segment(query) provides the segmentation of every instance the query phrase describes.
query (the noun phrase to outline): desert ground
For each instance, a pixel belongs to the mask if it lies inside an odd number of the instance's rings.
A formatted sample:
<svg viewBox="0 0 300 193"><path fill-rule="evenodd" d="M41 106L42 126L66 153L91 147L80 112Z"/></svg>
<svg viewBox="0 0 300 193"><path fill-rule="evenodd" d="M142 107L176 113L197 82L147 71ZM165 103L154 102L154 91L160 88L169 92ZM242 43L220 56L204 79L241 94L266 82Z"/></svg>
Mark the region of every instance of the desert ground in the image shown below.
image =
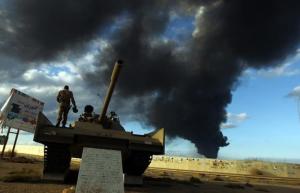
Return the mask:
<svg viewBox="0 0 300 193"><path fill-rule="evenodd" d="M270 179L253 179L234 176L213 174L183 172L177 171L159 170L149 168L144 175L144 184L141 186L125 186L125 192L128 193L241 193L239 192L246 193L264 192L275 193L300 193L300 180L286 181ZM65 189L75 185L74 183L66 184L46 182L41 180L43 164L42 159L29 157L19 156L13 159L0 160L0 193L60 193ZM72 163L72 170L76 170L78 167L78 163Z"/></svg>

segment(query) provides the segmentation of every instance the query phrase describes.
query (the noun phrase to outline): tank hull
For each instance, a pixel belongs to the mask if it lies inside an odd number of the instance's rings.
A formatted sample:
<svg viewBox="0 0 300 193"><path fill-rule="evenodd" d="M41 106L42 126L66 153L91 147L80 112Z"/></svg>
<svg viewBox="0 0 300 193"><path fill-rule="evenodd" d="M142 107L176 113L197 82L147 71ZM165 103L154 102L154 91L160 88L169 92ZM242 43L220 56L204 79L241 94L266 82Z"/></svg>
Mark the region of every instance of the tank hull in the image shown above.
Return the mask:
<svg viewBox="0 0 300 193"><path fill-rule="evenodd" d="M122 155L123 171L125 175L142 175L150 163L153 155L159 155L164 154L164 129L159 130L145 135L136 135L130 132L108 129L104 129L101 124L77 121L69 128L59 128L52 125L43 114L39 114L38 124L34 136L34 141L44 144L45 148L44 157L44 173L45 175L53 173L63 175L65 175L69 169L71 158L81 158L83 149L84 147L116 150L120 151Z"/></svg>

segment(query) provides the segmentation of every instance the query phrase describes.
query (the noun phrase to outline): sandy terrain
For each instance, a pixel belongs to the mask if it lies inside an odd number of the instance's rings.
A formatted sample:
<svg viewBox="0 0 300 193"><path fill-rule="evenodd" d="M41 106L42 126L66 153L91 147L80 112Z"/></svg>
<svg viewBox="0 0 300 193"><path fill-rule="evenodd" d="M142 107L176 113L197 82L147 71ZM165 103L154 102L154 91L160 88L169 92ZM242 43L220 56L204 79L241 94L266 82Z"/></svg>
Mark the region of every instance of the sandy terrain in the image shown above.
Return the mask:
<svg viewBox="0 0 300 193"><path fill-rule="evenodd" d="M241 193L239 192L246 193L264 192L275 193L300 193L300 188L287 187L267 186L258 186L248 187L244 185L223 183L218 183L214 182L208 183L196 184L180 183L165 181L149 181L148 179L142 187L125 187L125 192L128 193ZM3 193L61 193L63 189L70 186L67 185L47 184L17 183L0 183L0 192Z"/></svg>
<svg viewBox="0 0 300 193"><path fill-rule="evenodd" d="M273 182L262 182L257 185L257 181L253 182L248 179L247 182L242 179L234 181L229 178L223 178L221 179L215 176L207 176L203 174L199 177L195 177L195 174L163 171L157 171L149 169L145 174L144 185L140 187L125 187L125 192L129 193L195 193L203 192L204 193L241 193L239 192L248 193L262 192L279 193L300 193L300 179L298 184L290 185L280 185ZM0 160L0 193L61 193L63 189L73 185L46 183L41 181L42 168L43 164L41 161L37 161L25 159L18 159L13 162ZM262 185L262 183L267 183L269 184Z"/></svg>

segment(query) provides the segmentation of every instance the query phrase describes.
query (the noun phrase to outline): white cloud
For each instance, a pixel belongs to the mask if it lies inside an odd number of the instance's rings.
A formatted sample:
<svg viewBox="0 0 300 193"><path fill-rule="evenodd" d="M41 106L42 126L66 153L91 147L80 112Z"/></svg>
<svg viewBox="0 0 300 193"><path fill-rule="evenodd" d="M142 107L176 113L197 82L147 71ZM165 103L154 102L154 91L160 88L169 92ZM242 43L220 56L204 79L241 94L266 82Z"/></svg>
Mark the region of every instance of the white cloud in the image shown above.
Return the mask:
<svg viewBox="0 0 300 193"><path fill-rule="evenodd" d="M33 80L39 73L37 70L38 69L29 69L31 70L27 70L23 75L23 78L27 81Z"/></svg>
<svg viewBox="0 0 300 193"><path fill-rule="evenodd" d="M46 85L41 86L33 85L29 85L31 86L27 86L19 88L20 91L23 91L28 93L32 95L44 95L49 96L50 94L50 96L54 93L55 93L62 88L58 86L51 86L53 85L45 86Z"/></svg>
<svg viewBox="0 0 300 193"><path fill-rule="evenodd" d="M0 87L0 102L6 100L6 99L9 95L12 88L24 88L24 86L20 87L22 86L19 86L19 84L11 83L2 83Z"/></svg>
<svg viewBox="0 0 300 193"><path fill-rule="evenodd" d="M250 117L246 114L248 113L242 113L236 114L228 113L227 115L227 119L231 121L237 122L241 122L244 121Z"/></svg>
<svg viewBox="0 0 300 193"><path fill-rule="evenodd" d="M65 62L61 64L56 63L55 65L45 64L38 68L32 69L28 69L28 70L24 72L23 76L22 76L25 82L31 84L40 83L36 85L40 85L38 86L46 85L55 85L59 86L66 84L73 84L77 82L77 81L81 81L82 79L81 75L79 73L81 69L79 68L75 70L74 70L71 62Z"/></svg>
<svg viewBox="0 0 300 193"><path fill-rule="evenodd" d="M221 126L222 129L228 129L235 128L238 126L236 124L230 123L222 123Z"/></svg>
<svg viewBox="0 0 300 193"><path fill-rule="evenodd" d="M58 73L57 76L54 76L52 77L53 79L62 83L70 84L71 83L76 83L74 82L82 80L82 77L79 75L69 73L65 71L62 71Z"/></svg>
<svg viewBox="0 0 300 193"><path fill-rule="evenodd" d="M198 157L203 157L199 154L198 154L196 146L191 142L190 141L179 137L171 138L166 137L166 150L165 150L167 155L176 156L183 156L192 155Z"/></svg>
<svg viewBox="0 0 300 193"><path fill-rule="evenodd" d="M259 76L270 77L288 76L293 76L298 75L300 74L300 70L298 69L293 68L290 66L294 63L286 63L282 65L274 68L258 70L257 73Z"/></svg>
<svg viewBox="0 0 300 193"><path fill-rule="evenodd" d="M195 37L197 37L201 35L200 26L199 28L198 23L200 23L202 19L203 13L204 15L205 7L203 6L201 6L198 10L195 16L195 26L196 26L193 32L192 31L192 36Z"/></svg>
<svg viewBox="0 0 300 193"><path fill-rule="evenodd" d="M94 72L97 70L101 70L105 70L107 66L103 65L102 64L100 69L99 69L99 65L98 62L101 51L102 50L106 48L111 45L106 41L101 39L95 39L91 44L91 50L79 56L70 56L66 55L63 61L55 62L50 64L52 65L46 64L44 64L45 71L46 70L50 71L52 70L48 67L55 68L59 68L63 67L67 69L69 73L73 76L75 75L79 77L82 74L91 73L89 72Z"/></svg>
<svg viewBox="0 0 300 193"><path fill-rule="evenodd" d="M300 97L300 86L295 87L292 91L289 92L287 96L290 97Z"/></svg>
<svg viewBox="0 0 300 193"><path fill-rule="evenodd" d="M65 62L57 64L54 65L56 66L64 66L68 68L72 73L77 74L96 71L95 70L96 68L94 64L95 64L97 57L97 55L100 53L96 50L94 50L94 51L86 53L86 54L76 60L77 61L72 62L68 60L65 61Z"/></svg>
<svg viewBox="0 0 300 193"><path fill-rule="evenodd" d="M9 87L9 86L5 84L1 84L0 91L0 97L2 98L9 95L9 93L12 87Z"/></svg>
<svg viewBox="0 0 300 193"><path fill-rule="evenodd" d="M230 128L234 128L238 127L239 123L240 124L249 118L248 114L243 112L243 113L236 114L230 113L227 114L227 122L221 124L221 128L226 129Z"/></svg>
<svg viewBox="0 0 300 193"><path fill-rule="evenodd" d="M276 66L277 67L272 67L258 70L252 69L254 68L246 69L243 73L243 75L246 76L252 77L257 76L269 78L278 77L289 77L293 76L300 75L300 69L295 67L296 65L300 60L300 52L298 49L297 52L295 56L293 57L288 58L284 63Z"/></svg>
<svg viewBox="0 0 300 193"><path fill-rule="evenodd" d="M12 23L10 19L8 19L7 14L8 13L2 10L0 10L0 17L1 15L0 22L0 30L2 30L2 32L7 32L8 34L11 33L15 33L15 29L13 27Z"/></svg>

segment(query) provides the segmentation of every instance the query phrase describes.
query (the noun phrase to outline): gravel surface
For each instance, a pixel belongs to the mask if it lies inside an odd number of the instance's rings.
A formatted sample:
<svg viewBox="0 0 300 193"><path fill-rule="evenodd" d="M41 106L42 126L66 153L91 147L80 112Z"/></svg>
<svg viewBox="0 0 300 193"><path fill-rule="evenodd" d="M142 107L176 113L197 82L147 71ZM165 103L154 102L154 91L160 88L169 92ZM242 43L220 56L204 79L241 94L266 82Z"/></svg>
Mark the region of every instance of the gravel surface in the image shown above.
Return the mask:
<svg viewBox="0 0 300 193"><path fill-rule="evenodd" d="M190 175L185 177L190 180L182 181L183 177L181 173L177 175L164 172L162 174L148 171L146 174L147 176L144 180L144 185L139 187L125 187L125 192L128 193L261 193L265 192L274 193L300 193L300 178L299 181L299 185L297 186L267 185L260 185L243 182L236 183L227 181L223 181L207 180L195 178L191 179ZM42 162L30 163L19 163L0 160L0 193L61 193L66 188L72 187L70 186L72 185L47 183L42 183L39 179L35 182L25 182L27 177L21 181L7 182L3 182L4 179L13 175L21 175L26 176L35 175L40 178L42 170L43 164Z"/></svg>
<svg viewBox="0 0 300 193"><path fill-rule="evenodd" d="M126 193L242 193L268 192L271 193L300 193L300 187L289 187L267 186L255 186L249 187L245 185L235 184L218 183L214 182L209 183L193 184L172 182L166 181L168 182L160 181L162 182L154 181L147 181L143 186L139 187L126 187L125 190ZM62 193L63 189L70 187L70 185L54 184L43 184L21 183L0 183L0 193Z"/></svg>

